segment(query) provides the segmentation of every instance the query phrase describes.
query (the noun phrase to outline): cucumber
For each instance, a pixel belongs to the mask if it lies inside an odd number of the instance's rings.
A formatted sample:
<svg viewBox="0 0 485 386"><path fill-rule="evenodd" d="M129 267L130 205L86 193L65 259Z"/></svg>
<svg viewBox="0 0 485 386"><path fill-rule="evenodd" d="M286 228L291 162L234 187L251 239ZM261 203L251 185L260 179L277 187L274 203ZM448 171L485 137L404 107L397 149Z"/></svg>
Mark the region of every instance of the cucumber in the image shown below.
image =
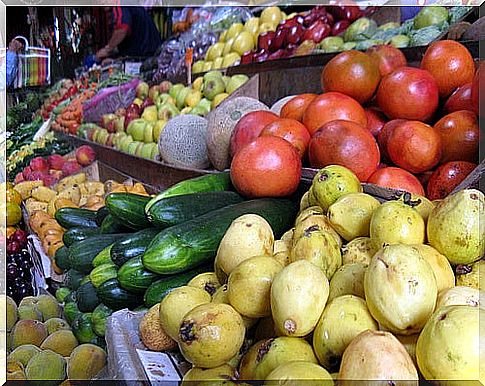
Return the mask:
<svg viewBox="0 0 485 386"><path fill-rule="evenodd" d="M117 279L110 279L97 288L97 293L103 304L115 311L125 308L133 309L137 307L143 303L142 295L132 293L120 287L119 283Z"/></svg>
<svg viewBox="0 0 485 386"><path fill-rule="evenodd" d="M124 233L128 233L132 232L132 229L126 227L117 220L110 214L104 218L100 227L100 232L103 234Z"/></svg>
<svg viewBox="0 0 485 386"><path fill-rule="evenodd" d="M144 302L147 307L151 307L156 304L160 303L163 299L172 289L177 288L181 286L187 285L190 280L199 274L205 272L209 271L213 269L213 265L205 265L196 268L192 270L179 274L165 277L151 284L145 292L144 297Z"/></svg>
<svg viewBox="0 0 485 386"><path fill-rule="evenodd" d="M81 313L76 317L72 323L72 331L79 343L83 344L84 343L90 343L93 339L98 338L94 331L91 318L92 314L90 313Z"/></svg>
<svg viewBox="0 0 485 386"><path fill-rule="evenodd" d="M91 312L101 303L97 295L96 289L90 281L88 283L81 285L76 292L76 300L78 307L81 312Z"/></svg>
<svg viewBox="0 0 485 386"><path fill-rule="evenodd" d="M185 271L207 262L215 257L220 242L228 228L235 219L245 214L256 214L266 219L271 226L276 239L292 226L297 212L297 203L284 199L272 199L268 198L248 201L225 207L201 216L197 218L161 231L153 240L142 257L143 265L150 271L163 275L174 274Z"/></svg>
<svg viewBox="0 0 485 386"><path fill-rule="evenodd" d="M231 186L230 176L229 172L222 172L220 173L209 174L183 181L176 184L162 192L150 200L146 206L145 210L148 212L155 203L162 199L179 195L183 195L195 193L222 191L229 190Z"/></svg>
<svg viewBox="0 0 485 386"><path fill-rule="evenodd" d="M99 234L99 229L95 228L71 228L66 231L63 235L63 241L65 245L65 246L69 247L70 246L76 242L81 241L89 237Z"/></svg>
<svg viewBox="0 0 485 386"><path fill-rule="evenodd" d="M67 229L79 227L88 228L97 228L98 226L96 222L96 212L85 209L77 208L70 208L66 207L57 210L55 214L55 219L62 227Z"/></svg>
<svg viewBox="0 0 485 386"><path fill-rule="evenodd" d="M93 260L103 249L120 239L127 236L126 234L111 234L107 235L103 235L93 236L81 241L74 243L69 249L69 260L72 268L86 275L90 273L93 268Z"/></svg>
<svg viewBox="0 0 485 386"><path fill-rule="evenodd" d="M129 260L134 257L142 255L152 240L160 231L160 230L153 228L147 228L147 229L136 232L114 243L111 249L111 261L120 267Z"/></svg>
<svg viewBox="0 0 485 386"><path fill-rule="evenodd" d="M70 266L69 257L69 251L67 247L65 246L61 246L55 253L54 260L56 264L59 268L63 270L67 270L71 268Z"/></svg>
<svg viewBox="0 0 485 386"><path fill-rule="evenodd" d="M145 209L146 204L150 201L150 197L135 194L125 193L112 193L107 196L105 200L107 209L113 217L121 223L133 229L138 230L150 227L151 225L146 216Z"/></svg>
<svg viewBox="0 0 485 386"><path fill-rule="evenodd" d="M96 222L98 226L102 226L101 225L104 219L109 213L109 212L106 206L104 206L97 210L96 215Z"/></svg>
<svg viewBox="0 0 485 386"><path fill-rule="evenodd" d="M111 262L102 264L94 268L89 275L91 282L95 288L99 287L103 283L108 280L117 277L118 267Z"/></svg>
<svg viewBox="0 0 485 386"><path fill-rule="evenodd" d="M210 212L224 207L242 202L244 199L235 192L225 191L219 192L206 192L181 195L164 198L153 204L147 212L148 220L155 226L161 228L165 228L185 222Z"/></svg>
<svg viewBox="0 0 485 386"><path fill-rule="evenodd" d="M155 281L160 278L157 274L146 270L143 265L141 260L141 256L138 256L131 259L121 266L121 268L119 269L117 277L121 287L131 292L139 292L144 293L147 288Z"/></svg>
<svg viewBox="0 0 485 386"><path fill-rule="evenodd" d="M108 263L112 263L110 253L113 244L112 244L102 250L94 259L92 263L94 268L98 267L100 265Z"/></svg>

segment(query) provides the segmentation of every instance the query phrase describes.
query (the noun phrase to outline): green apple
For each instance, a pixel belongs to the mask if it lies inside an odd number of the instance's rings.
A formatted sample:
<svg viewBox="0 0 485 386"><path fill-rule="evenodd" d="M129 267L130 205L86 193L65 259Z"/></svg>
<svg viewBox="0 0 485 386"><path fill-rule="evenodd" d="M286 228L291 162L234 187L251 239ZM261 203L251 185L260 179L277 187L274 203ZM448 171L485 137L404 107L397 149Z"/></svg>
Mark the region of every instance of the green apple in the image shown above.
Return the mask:
<svg viewBox="0 0 485 386"><path fill-rule="evenodd" d="M206 72L211 70L212 68L213 62L208 61L207 60L204 64L202 72Z"/></svg>
<svg viewBox="0 0 485 386"><path fill-rule="evenodd" d="M245 22L244 26L244 30L250 33L251 33L251 35L257 34L259 28L260 22L259 18L257 17L252 17Z"/></svg>
<svg viewBox="0 0 485 386"><path fill-rule="evenodd" d="M194 63L192 67L192 72L195 73L199 73L203 72L203 70L205 62L204 60L199 60Z"/></svg>
<svg viewBox="0 0 485 386"><path fill-rule="evenodd" d="M98 142L103 145L106 145L108 139L109 133L106 129L102 129L99 135L98 136Z"/></svg>
<svg viewBox="0 0 485 386"><path fill-rule="evenodd" d="M223 58L221 57L217 58L216 58L213 63L213 68L216 69L221 69L222 67L223 62Z"/></svg>
<svg viewBox="0 0 485 386"><path fill-rule="evenodd" d="M241 23L235 23L231 25L229 29L228 29L225 37L226 41L230 40L230 39L235 37L244 29L244 25Z"/></svg>
<svg viewBox="0 0 485 386"><path fill-rule="evenodd" d="M224 92L225 86L222 76L216 77L218 76L214 76L204 81L204 97L211 101L219 94Z"/></svg>
<svg viewBox="0 0 485 386"><path fill-rule="evenodd" d="M227 31L226 29L225 31L223 31L219 37L219 40L217 41L222 42L224 43L226 41Z"/></svg>
<svg viewBox="0 0 485 386"><path fill-rule="evenodd" d="M140 142L137 146L135 150L135 155L139 157L141 157L141 153L144 145L146 145L142 142Z"/></svg>
<svg viewBox="0 0 485 386"><path fill-rule="evenodd" d="M202 93L199 91L195 90L191 89L193 90L190 90L186 97L184 102L186 106L190 107L194 107L199 103L202 98Z"/></svg>
<svg viewBox="0 0 485 386"><path fill-rule="evenodd" d="M165 120L158 120L155 124L153 128L153 142L157 143L159 139L160 135L160 134L167 123L167 121Z"/></svg>
<svg viewBox="0 0 485 386"><path fill-rule="evenodd" d="M135 104L139 106L140 108L143 103L143 100L139 98L135 98L133 101L133 104Z"/></svg>
<svg viewBox="0 0 485 386"><path fill-rule="evenodd" d="M144 137L144 132L145 128L148 123L147 121L141 118L139 118L130 122L127 128L127 134L131 135L134 141L142 141Z"/></svg>
<svg viewBox="0 0 485 386"><path fill-rule="evenodd" d="M141 99L145 99L148 95L149 91L149 86L146 82L142 82L138 84L136 88L136 97Z"/></svg>
<svg viewBox="0 0 485 386"><path fill-rule="evenodd" d="M220 93L222 94L218 94L213 100L211 104L211 109L215 109L221 102L229 96L229 94L227 93Z"/></svg>
<svg viewBox="0 0 485 386"><path fill-rule="evenodd" d="M224 47L222 55L224 56L228 54L232 51L232 45L234 41L234 38L230 38L232 39L227 40Z"/></svg>
<svg viewBox="0 0 485 386"><path fill-rule="evenodd" d="M207 52L205 57L207 61L213 61L217 58L222 56L223 54L223 50L225 46L225 44L221 42L218 42L211 46L210 46Z"/></svg>
<svg viewBox="0 0 485 386"><path fill-rule="evenodd" d="M124 132L124 128L125 116L119 116L115 121L115 126L116 132Z"/></svg>
<svg viewBox="0 0 485 386"><path fill-rule="evenodd" d="M127 136L123 138L120 142L120 143L119 147L121 151L126 152L128 151L128 147L131 142L133 142L133 139L131 135L127 135Z"/></svg>
<svg viewBox="0 0 485 386"><path fill-rule="evenodd" d="M258 31L258 35L264 33L264 32L275 31L277 26L271 23L266 23L264 22L260 24Z"/></svg>
<svg viewBox="0 0 485 386"><path fill-rule="evenodd" d="M127 153L131 155L135 155L136 150L138 146L141 142L137 141L131 141L133 142L129 143L127 150Z"/></svg>
<svg viewBox="0 0 485 386"><path fill-rule="evenodd" d="M186 96L190 93L191 89L188 87L184 87L178 94L176 98L176 105L178 109L182 109L185 105L185 100Z"/></svg>
<svg viewBox="0 0 485 386"><path fill-rule="evenodd" d="M226 87L226 93L231 94L249 80L249 76L242 74L236 74L238 75L233 75L230 79Z"/></svg>
<svg viewBox="0 0 485 386"><path fill-rule="evenodd" d="M223 68L231 67L232 66L241 59L240 55L234 52L232 52L230 53L224 57L223 64Z"/></svg>
<svg viewBox="0 0 485 386"><path fill-rule="evenodd" d="M156 105L150 105L152 106L147 106L144 110L141 116L142 119L144 119L149 122L155 122L157 119L158 115L158 111Z"/></svg>
<svg viewBox="0 0 485 386"><path fill-rule="evenodd" d="M116 149L119 149L120 143L122 139L126 137L126 133L124 132L117 132L113 140L113 144Z"/></svg>
<svg viewBox="0 0 485 386"><path fill-rule="evenodd" d="M100 130L101 130L101 128L98 128L94 129L94 132L92 137L92 141L96 143L98 142L97 138L98 138Z"/></svg>
<svg viewBox="0 0 485 386"><path fill-rule="evenodd" d="M254 38L252 34L250 32L246 31L242 31L235 39L232 45L232 47L231 51L237 53L242 56L245 52L250 51L254 48Z"/></svg>
<svg viewBox="0 0 485 386"><path fill-rule="evenodd" d="M151 156L154 146L156 149L157 145L158 144L152 143L145 143L142 148L140 154L141 157L147 159L151 159Z"/></svg>
<svg viewBox="0 0 485 386"><path fill-rule="evenodd" d="M191 113L192 109L192 107L187 107L189 106L185 107L181 110L180 114L184 115L187 114Z"/></svg>
<svg viewBox="0 0 485 386"><path fill-rule="evenodd" d="M154 86L150 87L148 94L148 97L153 101L155 101L160 93L160 85L152 85Z"/></svg>
<svg viewBox="0 0 485 386"><path fill-rule="evenodd" d="M154 146L152 150L150 158L153 160L157 160L158 158L159 153L159 149L158 146Z"/></svg>
<svg viewBox="0 0 485 386"><path fill-rule="evenodd" d="M153 132L154 126L156 122L149 122L146 126L144 130L144 135L143 142L148 143L154 142L153 141Z"/></svg>
<svg viewBox="0 0 485 386"><path fill-rule="evenodd" d="M170 87L168 93L173 99L177 99L176 98L178 94L184 87L184 85L182 84L175 84Z"/></svg>
<svg viewBox="0 0 485 386"><path fill-rule="evenodd" d="M175 116L180 114L180 112L175 105L172 104L167 102L168 103L161 104L158 108L158 120L163 120L167 121Z"/></svg>
<svg viewBox="0 0 485 386"><path fill-rule="evenodd" d="M282 12L281 11L279 7L273 6L271 7L267 7L261 12L260 19L260 24L269 23L274 25L278 25L283 18Z"/></svg>
<svg viewBox="0 0 485 386"><path fill-rule="evenodd" d="M231 78L228 76L223 76L223 80L225 85L225 88L227 88L227 86Z"/></svg>
<svg viewBox="0 0 485 386"><path fill-rule="evenodd" d="M155 102L155 106L156 104L158 109L160 104L170 103L174 105L175 105L175 99L171 96L168 94L160 94Z"/></svg>
<svg viewBox="0 0 485 386"><path fill-rule="evenodd" d="M203 79L203 78L204 77L200 76L194 80L192 84L192 89L196 91L202 91Z"/></svg>

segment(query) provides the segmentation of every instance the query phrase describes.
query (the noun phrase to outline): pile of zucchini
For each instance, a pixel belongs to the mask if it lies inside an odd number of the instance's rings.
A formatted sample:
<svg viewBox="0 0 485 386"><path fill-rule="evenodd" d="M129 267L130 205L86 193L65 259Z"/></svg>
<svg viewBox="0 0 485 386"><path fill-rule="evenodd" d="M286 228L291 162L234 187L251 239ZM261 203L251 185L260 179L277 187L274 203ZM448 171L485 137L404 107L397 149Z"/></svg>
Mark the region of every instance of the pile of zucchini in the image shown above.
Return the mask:
<svg viewBox="0 0 485 386"><path fill-rule="evenodd" d="M98 343L104 334L107 317L114 311L125 308L134 310L149 307L161 301L170 290L186 284L195 276L203 272L213 271L213 261L220 242L231 223L237 218L245 214L256 214L265 218L273 228L274 234L278 237L291 227L297 208L295 202L285 199L261 199L246 201L231 189L229 173L218 173L183 181L154 197L149 197L128 193L111 193L105 198L106 206L96 212L77 208L63 208L57 211L55 216L60 225L66 228L63 239L65 245L56 252L55 263L67 273L63 290L70 293L64 296L64 313L80 343Z"/></svg>

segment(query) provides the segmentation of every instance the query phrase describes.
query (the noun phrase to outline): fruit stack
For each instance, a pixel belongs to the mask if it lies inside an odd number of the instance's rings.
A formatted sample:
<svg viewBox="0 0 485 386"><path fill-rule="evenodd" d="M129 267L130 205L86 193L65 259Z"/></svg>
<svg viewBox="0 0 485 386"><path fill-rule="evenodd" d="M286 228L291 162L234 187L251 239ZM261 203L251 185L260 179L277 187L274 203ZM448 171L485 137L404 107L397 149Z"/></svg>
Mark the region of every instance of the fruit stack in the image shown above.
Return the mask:
<svg viewBox="0 0 485 386"><path fill-rule="evenodd" d="M153 350L169 350L177 344L184 358L194 366L184 375L184 381L217 380L283 382L290 379L298 385L309 379L331 385L335 379L346 382L372 380L417 382L421 378L428 380L440 379L483 380L483 363L476 345L485 331L478 321L485 316L485 310L479 306L484 287L479 280L479 269L484 269L484 229L478 225L485 214L485 196L478 190L463 190L435 203L406 193L398 199L382 203L362 191L361 183L353 172L339 165L330 165L318 171L309 190L302 198L299 212L292 228L282 234L279 221L274 222L277 209L260 215L246 213L232 221L217 246L213 268L193 278L188 284L171 290L145 316L140 326L141 339ZM165 269L166 256L158 254L157 269ZM147 264L151 258L146 251L142 261Z"/></svg>
<svg viewBox="0 0 485 386"><path fill-rule="evenodd" d="M244 75L224 76L218 71L212 71L197 79L189 86L167 82L150 87L144 81L138 85L136 91L136 98L127 109L121 109L113 114L104 115L100 127L89 127L83 133L85 138L104 145L113 147L129 154L149 159L157 159L159 152L157 145L162 130L170 119L179 115L190 115L205 116L214 109L226 98L248 81L248 77Z"/></svg>
<svg viewBox="0 0 485 386"><path fill-rule="evenodd" d="M433 44L428 48L418 68L408 66L404 54L390 45L373 46L366 52L351 50L339 54L326 64L321 75L323 94L301 94L291 99L282 106L279 117L271 111L250 112L242 117L231 132L230 146L212 146L213 165L221 170L228 166L213 162L222 154L228 152L233 156L231 170L234 184L249 197L286 196L297 188L301 173L301 165L305 163L308 154L308 165L316 169L333 164L343 165L352 170L361 181L422 195L434 200L444 198L469 175L478 163L479 130L478 119L478 96L479 80L483 75L483 65L476 71L473 58L465 46L455 41L444 40ZM274 159L277 153L280 163L269 163L267 159ZM271 182L262 185L262 180Z"/></svg>
<svg viewBox="0 0 485 386"><path fill-rule="evenodd" d="M100 372L106 363L107 355L103 349L93 344L79 344L75 327L71 328L67 322L61 318L62 310L56 299L46 294L36 297L28 296L22 299L18 304L10 297L6 297L7 321L7 330L8 334L7 343L7 380L49 381L49 384L61 384L67 378L71 380L90 380Z"/></svg>

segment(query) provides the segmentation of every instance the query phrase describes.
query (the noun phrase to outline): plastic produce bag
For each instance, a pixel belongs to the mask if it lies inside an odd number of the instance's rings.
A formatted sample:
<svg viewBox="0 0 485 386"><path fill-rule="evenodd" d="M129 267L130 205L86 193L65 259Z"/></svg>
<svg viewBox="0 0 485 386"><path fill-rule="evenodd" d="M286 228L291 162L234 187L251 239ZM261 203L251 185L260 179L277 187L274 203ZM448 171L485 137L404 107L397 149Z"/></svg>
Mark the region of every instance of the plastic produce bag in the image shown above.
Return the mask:
<svg viewBox="0 0 485 386"><path fill-rule="evenodd" d="M120 86L116 86L105 88L100 91L92 98L83 104L83 118L85 122L99 123L104 114L112 113L119 108L127 108L133 101L136 95L136 88L140 81L141 80L135 78L135 79Z"/></svg>

